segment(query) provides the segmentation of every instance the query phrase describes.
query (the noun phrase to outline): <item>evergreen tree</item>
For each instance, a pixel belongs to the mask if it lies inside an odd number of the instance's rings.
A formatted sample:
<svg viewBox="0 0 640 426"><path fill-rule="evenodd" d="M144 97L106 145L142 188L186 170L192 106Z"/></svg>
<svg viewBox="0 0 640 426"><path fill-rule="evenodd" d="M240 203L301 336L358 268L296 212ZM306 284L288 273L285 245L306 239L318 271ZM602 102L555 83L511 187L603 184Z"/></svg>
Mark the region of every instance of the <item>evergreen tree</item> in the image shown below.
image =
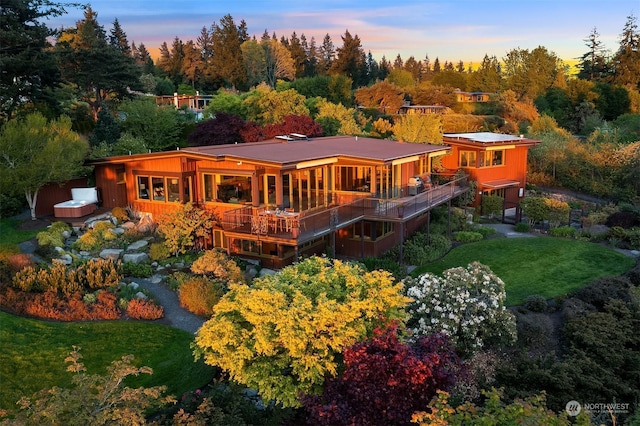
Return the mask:
<svg viewBox="0 0 640 426"><path fill-rule="evenodd" d="M622 33L620 37L620 46L616 54L613 59L614 75L613 79L614 83L625 85L629 85L637 89L640 85L640 34L638 31L637 19L634 15L630 15L627 19Z"/></svg>
<svg viewBox="0 0 640 426"><path fill-rule="evenodd" d="M113 23L113 28L111 29L109 39L111 46L113 46L124 54L132 57L132 50L128 42L126 34L122 28L117 18L116 17Z"/></svg>
<svg viewBox="0 0 640 426"><path fill-rule="evenodd" d="M52 36L56 33L47 27L43 22L47 18L59 16L65 13L64 5L46 0L23 1L19 0L3 0L0 9L0 119L11 119L16 111L23 105L29 103L35 103L45 100L53 105L57 104L57 100L45 98L44 89L56 85L59 78L48 37Z"/></svg>
<svg viewBox="0 0 640 426"><path fill-rule="evenodd" d="M380 70L379 66L372 54L370 50L367 55L367 69L368 83L370 84L380 79Z"/></svg>
<svg viewBox="0 0 640 426"><path fill-rule="evenodd" d="M98 23L97 13L87 6L83 20L77 22L76 27L63 31L58 37L55 50L60 60L60 67L63 78L70 83L76 84L82 92L82 99L92 107L94 120L97 120L97 113L105 102L114 98L123 99L131 96L129 89L137 90L140 86L140 69L136 67L133 58L107 42L107 36L102 26Z"/></svg>
<svg viewBox="0 0 640 426"><path fill-rule="evenodd" d="M433 71L434 73L438 73L441 72L441 68L439 59L437 56L436 58L433 65Z"/></svg>
<svg viewBox="0 0 640 426"><path fill-rule="evenodd" d="M308 45L303 33L301 36L301 43L305 51L306 55L304 75L306 77L312 77L317 75L318 59L318 52L315 39L316 38L312 37Z"/></svg>
<svg viewBox="0 0 640 426"><path fill-rule="evenodd" d="M329 34L327 33L324 38L322 44L319 49L319 54L318 73L321 75L326 75L331 67L332 67L336 52L334 45Z"/></svg>
<svg viewBox="0 0 640 426"><path fill-rule="evenodd" d="M202 63L203 82L205 87L213 89L211 78L210 78L214 73L212 69L212 60L214 55L213 42L212 36L205 26L203 26L199 35L196 40L196 46L200 52Z"/></svg>
<svg viewBox="0 0 640 426"><path fill-rule="evenodd" d="M337 54L336 59L333 63L330 70L335 73L342 74L352 79L354 87L358 87L366 82L366 76L364 71L366 68L365 54L362 48L360 39L357 35L352 36L348 29L342 37L343 42L343 46L337 49Z"/></svg>
<svg viewBox="0 0 640 426"><path fill-rule="evenodd" d="M295 77L302 77L304 74L306 57L306 53L301 43L301 40L297 36L296 32L294 31L291 36L289 44L288 49L291 55L293 61L295 73Z"/></svg>
<svg viewBox="0 0 640 426"><path fill-rule="evenodd" d="M578 78L579 78L591 81L602 81L607 77L608 71L608 66L603 45L599 38L600 36L595 27L594 27L588 38L584 40L589 50L580 58Z"/></svg>
<svg viewBox="0 0 640 426"><path fill-rule="evenodd" d="M419 82L421 79L421 68L419 64L415 59L413 56L410 56L404 64L404 69L409 72L410 72L414 80L414 81Z"/></svg>
<svg viewBox="0 0 640 426"><path fill-rule="evenodd" d="M98 114L98 119L95 127L89 139L89 141L92 147L98 146L101 143L112 145L116 143L120 137L120 127L119 123L111 113L107 107L102 107Z"/></svg>
<svg viewBox="0 0 640 426"><path fill-rule="evenodd" d="M201 78L204 69L204 65L200 51L192 40L189 40L184 46L184 57L182 65L182 74L191 82L191 86L194 90L196 87L196 82Z"/></svg>
<svg viewBox="0 0 640 426"><path fill-rule="evenodd" d="M244 19L242 19L238 28L238 34L239 40L241 44L246 41L249 40L248 30L247 29L247 25Z"/></svg>
<svg viewBox="0 0 640 426"><path fill-rule="evenodd" d="M393 69L398 69L396 70L403 69L404 63L402 59L400 54L397 54L393 64Z"/></svg>
<svg viewBox="0 0 640 426"><path fill-rule="evenodd" d="M495 56L489 57L486 53L479 68L470 74L468 81L468 88L472 91L481 91L485 92L496 93L500 90L501 82L501 71L499 62Z"/></svg>
<svg viewBox="0 0 640 426"><path fill-rule="evenodd" d="M220 21L219 25L215 23L212 26L212 32L213 50L215 53L212 59L212 69L215 77L234 88L244 85L246 81L246 75L241 51L242 35L236 26L231 15L227 13Z"/></svg>
<svg viewBox="0 0 640 426"><path fill-rule="evenodd" d="M384 55L383 56L379 64L379 79L382 80L386 79L389 74L391 70L391 65Z"/></svg>

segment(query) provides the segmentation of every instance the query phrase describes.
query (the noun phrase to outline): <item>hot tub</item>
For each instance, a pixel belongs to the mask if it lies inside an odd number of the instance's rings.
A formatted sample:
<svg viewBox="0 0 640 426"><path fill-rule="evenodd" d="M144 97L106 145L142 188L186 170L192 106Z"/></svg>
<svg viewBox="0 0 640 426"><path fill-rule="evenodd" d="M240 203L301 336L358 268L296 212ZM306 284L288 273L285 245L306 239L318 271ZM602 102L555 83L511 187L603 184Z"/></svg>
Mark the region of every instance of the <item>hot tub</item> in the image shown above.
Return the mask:
<svg viewBox="0 0 640 426"><path fill-rule="evenodd" d="M72 188L71 191L73 199L60 203L54 205L54 217L71 217L75 218L84 216L90 214L96 210L97 196L97 191L95 187L93 188Z"/></svg>

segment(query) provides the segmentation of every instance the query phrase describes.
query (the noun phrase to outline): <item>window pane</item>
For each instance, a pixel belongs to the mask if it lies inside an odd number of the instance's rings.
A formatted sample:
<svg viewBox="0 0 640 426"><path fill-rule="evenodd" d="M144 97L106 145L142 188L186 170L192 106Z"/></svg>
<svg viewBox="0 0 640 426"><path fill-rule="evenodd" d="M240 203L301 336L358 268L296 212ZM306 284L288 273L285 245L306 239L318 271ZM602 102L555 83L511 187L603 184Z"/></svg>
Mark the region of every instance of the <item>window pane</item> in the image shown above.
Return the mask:
<svg viewBox="0 0 640 426"><path fill-rule="evenodd" d="M137 184L138 198L141 199L149 199L149 178L145 176L138 176L137 179Z"/></svg>
<svg viewBox="0 0 640 426"><path fill-rule="evenodd" d="M492 163L494 166L503 164L503 155L504 151L500 150L501 151L494 151L493 154L493 161Z"/></svg>
<svg viewBox="0 0 640 426"><path fill-rule="evenodd" d="M179 184L179 179L177 178L167 178L167 189L168 201L171 202L178 202L180 201Z"/></svg>
<svg viewBox="0 0 640 426"><path fill-rule="evenodd" d="M153 199L157 201L164 201L165 199L165 194L164 179L162 178L156 177L152 177Z"/></svg>
<svg viewBox="0 0 640 426"><path fill-rule="evenodd" d="M204 185L204 198L205 202L209 201L215 201L214 182L214 176L209 174L205 174L203 175Z"/></svg>

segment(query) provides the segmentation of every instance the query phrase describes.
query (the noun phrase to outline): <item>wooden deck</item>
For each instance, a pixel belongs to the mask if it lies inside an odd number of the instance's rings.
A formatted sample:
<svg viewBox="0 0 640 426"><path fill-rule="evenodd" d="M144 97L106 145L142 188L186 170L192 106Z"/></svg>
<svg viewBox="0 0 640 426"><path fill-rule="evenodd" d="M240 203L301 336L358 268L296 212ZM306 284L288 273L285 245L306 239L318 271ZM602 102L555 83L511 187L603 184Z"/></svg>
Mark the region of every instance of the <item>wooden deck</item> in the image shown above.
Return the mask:
<svg viewBox="0 0 640 426"><path fill-rule="evenodd" d="M466 178L461 178L432 188L417 195L385 200L371 197L358 199L349 203L337 206L333 206L316 211L300 214L292 224L284 223L284 219L277 218L273 223L262 226L256 226L256 213L250 208L237 209L225 213L223 219L223 227L227 235L240 238L259 238L260 240L292 244L301 244L318 238L363 220L393 222L407 222L415 217L464 193L469 190Z"/></svg>

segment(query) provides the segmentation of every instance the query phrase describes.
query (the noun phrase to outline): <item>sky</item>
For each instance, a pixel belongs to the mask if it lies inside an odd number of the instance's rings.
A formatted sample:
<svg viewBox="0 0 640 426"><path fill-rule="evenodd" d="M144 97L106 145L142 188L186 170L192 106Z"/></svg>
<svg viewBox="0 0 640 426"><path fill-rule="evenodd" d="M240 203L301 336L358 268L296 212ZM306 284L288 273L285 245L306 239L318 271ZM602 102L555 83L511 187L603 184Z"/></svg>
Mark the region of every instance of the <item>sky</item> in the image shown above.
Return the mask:
<svg viewBox="0 0 640 426"><path fill-rule="evenodd" d="M98 21L108 33L116 17L131 43L143 43L154 57L163 41L170 45L176 36L184 42L197 39L203 27L209 27L229 13L237 26L243 19L247 25L249 35L260 39L265 29L278 37L304 34L309 42L313 36L319 46L327 33L336 47L342 46L342 37L347 29L352 36L358 35L365 53L371 53L378 62L384 55L391 63L399 53L404 61L411 56L422 61L427 55L432 63L437 57L441 63L448 61L457 64L461 59L465 64L481 62L485 54L501 59L512 49L534 49L540 45L570 64L589 50L584 42L595 27L605 48L612 52L617 50L621 34L628 16L634 15L639 26L640 0L370 0L366 1L352 0L307 1L295 0L92 0L90 5L98 15ZM70 27L83 18L83 10L69 8L66 15L47 21L48 26L56 28Z"/></svg>

